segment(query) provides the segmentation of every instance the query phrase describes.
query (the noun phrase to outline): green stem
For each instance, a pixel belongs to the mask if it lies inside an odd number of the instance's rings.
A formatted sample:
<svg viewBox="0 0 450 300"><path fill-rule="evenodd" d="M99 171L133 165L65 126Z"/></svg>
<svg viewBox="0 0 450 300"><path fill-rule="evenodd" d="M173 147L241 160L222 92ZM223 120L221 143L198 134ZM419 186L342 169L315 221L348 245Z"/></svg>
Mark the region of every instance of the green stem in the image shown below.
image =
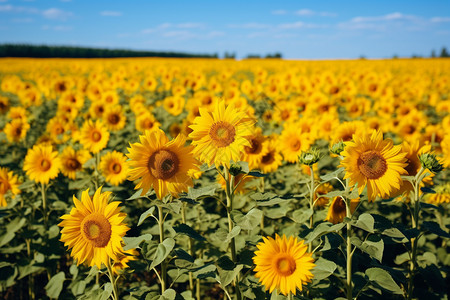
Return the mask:
<svg viewBox="0 0 450 300"><path fill-rule="evenodd" d="M194 256L194 252L193 241L191 237L188 237L188 243L189 253L193 258ZM186 218L186 208L187 204L185 201L182 206L182 211L181 209L182 217L182 222L187 225ZM194 284L193 273L191 272L189 272L189 287L192 292L194 292Z"/></svg>
<svg viewBox="0 0 450 300"><path fill-rule="evenodd" d="M109 257L107 263L107 268L111 284L112 284L113 290L113 295L112 295L114 300L119 300L119 296L116 284L116 282L113 271L112 270L110 259Z"/></svg>
<svg viewBox="0 0 450 300"><path fill-rule="evenodd" d="M314 173L313 168L314 167L310 166L310 174L311 172L310 179L311 179L310 186L310 202L309 200L310 209L314 212L314 194L315 188L314 183L315 185ZM313 212L310 217L309 228L312 229L313 227L314 220L313 217L314 213ZM312 251L312 243L311 241L308 245L308 252L311 253Z"/></svg>
<svg viewBox="0 0 450 300"><path fill-rule="evenodd" d="M162 206L159 205L157 206L158 210L158 217L159 221L158 222L159 226L160 238L160 243L163 243L164 239L164 221L163 210ZM166 288L166 261L165 258L161 264L161 288L163 294Z"/></svg>
<svg viewBox="0 0 450 300"><path fill-rule="evenodd" d="M423 166L415 177L413 185L414 191L414 196L412 200L412 204L413 212L411 216L412 222L412 229L418 229L419 225L420 200L419 192L420 190L420 184L422 180L421 176L424 171ZM412 299L413 289L413 283L416 269L417 251L418 238L412 236L411 241L411 257L409 271L409 277L407 298L408 300Z"/></svg>
<svg viewBox="0 0 450 300"><path fill-rule="evenodd" d="M201 292L200 279L197 279L196 282L196 299L199 300L201 299Z"/></svg>
<svg viewBox="0 0 450 300"><path fill-rule="evenodd" d="M233 231L233 222L231 216L233 197L233 192L235 176L229 174L229 170L225 167L224 173L225 177L226 185L226 199L228 223L229 227L229 232ZM232 260L236 265L237 260L235 240L233 237L230 242L230 247ZM240 274L238 274L234 282L236 289L236 295L238 300L242 299L240 290L239 286Z"/></svg>
<svg viewBox="0 0 450 300"><path fill-rule="evenodd" d="M292 294L290 291L287 297L288 300L292 300Z"/></svg>
<svg viewBox="0 0 450 300"><path fill-rule="evenodd" d="M100 154L99 152L95 154L95 163L94 165L95 169L94 174L95 180L94 182L96 191L99 187L99 168L100 158Z"/></svg>
<svg viewBox="0 0 450 300"><path fill-rule="evenodd" d="M47 209L47 205L45 187L44 183L41 183L41 193L42 199L43 209L44 227L46 231L48 228L47 221L48 223Z"/></svg>
<svg viewBox="0 0 450 300"><path fill-rule="evenodd" d="M349 300L353 299L352 294L353 290L352 281L352 257L353 255L351 243L352 231L351 223L349 221L346 225L347 229L346 250L347 250L346 261L347 272L346 277L347 299ZM351 208L351 199L347 199L346 204L346 214L349 219L353 218L352 217Z"/></svg>
<svg viewBox="0 0 450 300"><path fill-rule="evenodd" d="M29 278L28 287L28 291L30 300L33 299L35 299L34 288L34 278L33 274L31 274L27 277ZM27 253L30 260L32 259L31 255L31 241L30 239L26 239Z"/></svg>

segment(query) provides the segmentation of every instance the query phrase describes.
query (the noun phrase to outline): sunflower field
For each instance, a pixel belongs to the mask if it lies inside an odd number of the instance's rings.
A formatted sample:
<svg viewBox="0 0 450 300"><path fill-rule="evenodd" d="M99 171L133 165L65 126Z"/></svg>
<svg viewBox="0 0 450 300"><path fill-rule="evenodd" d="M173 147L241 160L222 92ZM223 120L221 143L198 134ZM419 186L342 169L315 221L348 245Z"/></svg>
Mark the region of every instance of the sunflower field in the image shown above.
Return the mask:
<svg viewBox="0 0 450 300"><path fill-rule="evenodd" d="M128 59L0 59L0 291L2 299L143 299L147 300L210 299L447 299L450 285L450 170L450 60L440 59L326 61L183 59L132 58Z"/></svg>

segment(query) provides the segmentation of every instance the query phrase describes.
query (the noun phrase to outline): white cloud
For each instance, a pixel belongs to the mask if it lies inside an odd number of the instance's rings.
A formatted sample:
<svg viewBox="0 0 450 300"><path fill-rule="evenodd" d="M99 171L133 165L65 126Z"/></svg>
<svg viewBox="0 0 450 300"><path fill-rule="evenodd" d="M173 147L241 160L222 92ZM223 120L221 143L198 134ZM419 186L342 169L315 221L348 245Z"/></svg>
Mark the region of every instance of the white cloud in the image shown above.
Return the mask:
<svg viewBox="0 0 450 300"><path fill-rule="evenodd" d="M327 27L327 25L321 24L303 23L305 22L297 21L299 22L290 23L286 23L278 25L278 28L281 29L291 29L310 28L323 28Z"/></svg>
<svg viewBox="0 0 450 300"><path fill-rule="evenodd" d="M319 12L308 9L302 9L297 11L296 10L295 14L301 16L316 16L329 17L333 17L338 15L336 13L326 12Z"/></svg>
<svg viewBox="0 0 450 300"><path fill-rule="evenodd" d="M434 17L430 19L431 22L436 23L446 22L450 22L450 17Z"/></svg>
<svg viewBox="0 0 450 300"><path fill-rule="evenodd" d="M249 29L266 29L272 27L272 25L260 23L252 22L251 23L239 24L229 24L228 27L230 28Z"/></svg>
<svg viewBox="0 0 450 300"><path fill-rule="evenodd" d="M388 14L379 16L357 16L346 22L339 23L337 27L341 29L360 30L367 30L365 29L381 31L391 30L394 28L405 30L411 30L416 31L422 28L427 25L427 21L419 16L402 14L398 12Z"/></svg>
<svg viewBox="0 0 450 300"><path fill-rule="evenodd" d="M104 11L100 12L100 15L104 16L117 17L122 16L122 12L116 11Z"/></svg>
<svg viewBox="0 0 450 300"><path fill-rule="evenodd" d="M39 13L39 10L35 8L29 7L15 6L8 4L6 5L0 5L0 12L5 12L24 13Z"/></svg>
<svg viewBox="0 0 450 300"><path fill-rule="evenodd" d="M44 25L40 28L43 30L47 30L60 31L68 31L73 29L73 27L69 26L64 26L60 25L54 26Z"/></svg>
<svg viewBox="0 0 450 300"><path fill-rule="evenodd" d="M417 20L420 18L419 17L411 15L405 15L401 13L397 12L389 14L387 14L382 16L368 17L360 17L362 16L355 17L351 19L351 22L356 23L370 22L389 21L407 20L412 21Z"/></svg>
<svg viewBox="0 0 450 300"><path fill-rule="evenodd" d="M203 28L204 26L205 25L201 23L197 23L190 22L186 23L181 23L176 25L177 28L184 28L188 29L195 28Z"/></svg>
<svg viewBox="0 0 450 300"><path fill-rule="evenodd" d="M60 9L56 8L49 8L51 9L44 10L42 13L43 16L48 19L57 20L62 20L62 21L66 20L72 16L74 15L70 12L64 11Z"/></svg>
<svg viewBox="0 0 450 300"><path fill-rule="evenodd" d="M283 15L287 14L287 11L282 9L278 9L280 10L275 10L271 12L273 15Z"/></svg>

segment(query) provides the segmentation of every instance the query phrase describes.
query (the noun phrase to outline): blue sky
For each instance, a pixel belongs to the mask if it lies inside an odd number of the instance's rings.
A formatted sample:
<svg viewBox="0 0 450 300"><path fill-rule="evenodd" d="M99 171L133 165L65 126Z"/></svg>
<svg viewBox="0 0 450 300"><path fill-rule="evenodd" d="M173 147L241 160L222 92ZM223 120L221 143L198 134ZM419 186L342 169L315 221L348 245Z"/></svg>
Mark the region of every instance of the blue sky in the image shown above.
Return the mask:
<svg viewBox="0 0 450 300"><path fill-rule="evenodd" d="M369 58L384 58L394 56L429 55L434 48L438 54L443 46L450 48L450 1L389 1L385 0L369 1L234 1L176 1L106 1L56 0L52 1L28 0L0 0L0 43L18 43L83 46L162 51L179 51L197 53L218 53L220 57L227 51L236 53L238 58L251 54L265 54L279 52L286 58L316 59L331 58L357 58L363 55Z"/></svg>

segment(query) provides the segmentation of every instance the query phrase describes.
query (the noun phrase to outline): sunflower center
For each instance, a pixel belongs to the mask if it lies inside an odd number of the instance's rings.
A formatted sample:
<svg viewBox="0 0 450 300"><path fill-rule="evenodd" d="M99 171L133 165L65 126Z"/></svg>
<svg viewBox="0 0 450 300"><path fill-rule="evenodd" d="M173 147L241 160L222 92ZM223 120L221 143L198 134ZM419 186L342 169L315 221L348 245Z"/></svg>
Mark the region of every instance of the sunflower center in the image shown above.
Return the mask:
<svg viewBox="0 0 450 300"><path fill-rule="evenodd" d="M122 168L120 164L118 163L113 163L111 167L112 172L116 174L119 174L121 172Z"/></svg>
<svg viewBox="0 0 450 300"><path fill-rule="evenodd" d="M148 163L148 168L151 174L157 179L166 180L171 178L178 172L179 168L179 159L175 153L169 150L162 149L153 153L150 157Z"/></svg>
<svg viewBox="0 0 450 300"><path fill-rule="evenodd" d="M277 271L280 275L285 276L289 276L295 272L296 268L296 264L294 258L290 255L283 253L275 260L276 268Z"/></svg>
<svg viewBox="0 0 450 300"><path fill-rule="evenodd" d="M94 131L91 136L91 137L94 142L98 142L100 141L102 136L100 132L96 131Z"/></svg>
<svg viewBox="0 0 450 300"><path fill-rule="evenodd" d="M409 159L407 159L407 166L404 168L407 172L409 177L410 176L414 176L416 175L418 171L416 171L420 168L420 164L417 161Z"/></svg>
<svg viewBox="0 0 450 300"><path fill-rule="evenodd" d="M333 205L332 210L335 215L338 215L346 212L346 207L345 202L341 199L343 198L337 197L334 202Z"/></svg>
<svg viewBox="0 0 450 300"><path fill-rule="evenodd" d="M274 157L273 152L270 152L268 153L262 157L261 162L264 164L269 164L273 162L274 161Z"/></svg>
<svg viewBox="0 0 450 300"><path fill-rule="evenodd" d="M115 125L119 123L120 119L120 117L116 114L112 114L108 116L108 120L111 124Z"/></svg>
<svg viewBox="0 0 450 300"><path fill-rule="evenodd" d="M235 129L233 125L227 122L221 121L220 121L213 124L209 132L209 135L216 146L220 148L225 147L229 145L233 142L234 142L236 133Z"/></svg>
<svg viewBox="0 0 450 300"><path fill-rule="evenodd" d="M76 159L75 158L72 158L68 159L66 163L66 167L71 170L77 170L81 167L81 163Z"/></svg>
<svg viewBox="0 0 450 300"><path fill-rule="evenodd" d="M15 137L16 136L20 136L22 132L22 128L21 127L17 127L14 132Z"/></svg>
<svg viewBox="0 0 450 300"><path fill-rule="evenodd" d="M378 152L373 150L369 150L361 154L357 162L360 171L366 178L371 179L377 179L384 175L387 169L387 163L385 158Z"/></svg>
<svg viewBox="0 0 450 300"><path fill-rule="evenodd" d="M81 224L81 230L83 237L90 241L94 247L102 248L106 246L110 240L111 235L112 231L110 222L106 218L105 216L99 213L93 213L84 218Z"/></svg>
<svg viewBox="0 0 450 300"><path fill-rule="evenodd" d="M44 172L49 170L51 166L51 162L48 160L44 158L45 159L42 159L40 164L41 170L42 171Z"/></svg>
<svg viewBox="0 0 450 300"><path fill-rule="evenodd" d="M294 140L291 140L290 144L291 148L291 150L296 151L300 150L301 144L300 140L296 139L292 139Z"/></svg>
<svg viewBox="0 0 450 300"><path fill-rule="evenodd" d="M256 154L260 152L261 152L262 146L262 144L257 140L259 139L254 138L250 140L251 147L245 146L244 148L246 152L246 153L251 154Z"/></svg>
<svg viewBox="0 0 450 300"><path fill-rule="evenodd" d="M3 180L0 180L0 194L6 194L6 192L10 189L10 185L7 181Z"/></svg>

